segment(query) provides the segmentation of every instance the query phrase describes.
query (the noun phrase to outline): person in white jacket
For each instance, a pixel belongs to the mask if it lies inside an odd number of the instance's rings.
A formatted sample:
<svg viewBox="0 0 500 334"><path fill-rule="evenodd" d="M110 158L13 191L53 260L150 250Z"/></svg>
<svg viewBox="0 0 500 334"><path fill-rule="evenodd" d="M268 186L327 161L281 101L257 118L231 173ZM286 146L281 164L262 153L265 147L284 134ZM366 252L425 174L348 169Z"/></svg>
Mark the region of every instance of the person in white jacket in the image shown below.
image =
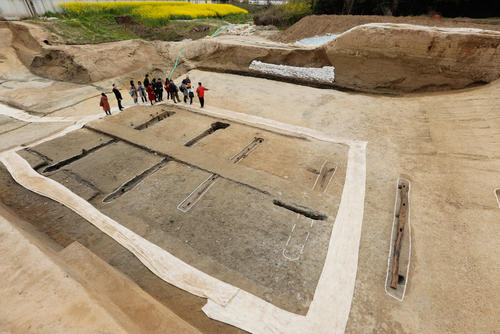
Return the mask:
<svg viewBox="0 0 500 334"><path fill-rule="evenodd" d="M194 93L194 92L191 86L191 83L187 83L187 89L186 87L190 101L190 105L191 104L193 103Z"/></svg>

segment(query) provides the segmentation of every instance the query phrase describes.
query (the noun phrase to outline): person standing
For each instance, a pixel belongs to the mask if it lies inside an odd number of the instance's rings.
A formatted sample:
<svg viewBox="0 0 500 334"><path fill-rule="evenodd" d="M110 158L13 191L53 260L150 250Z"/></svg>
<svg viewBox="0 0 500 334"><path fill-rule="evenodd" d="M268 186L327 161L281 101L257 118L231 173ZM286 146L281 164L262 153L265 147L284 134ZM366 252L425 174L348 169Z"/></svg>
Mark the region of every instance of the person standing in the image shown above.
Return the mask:
<svg viewBox="0 0 500 334"><path fill-rule="evenodd" d="M115 84L113 82L113 92L117 100L119 109L121 112L124 109L121 103L122 99L122 96L120 92L117 88Z"/></svg>
<svg viewBox="0 0 500 334"><path fill-rule="evenodd" d="M190 80L188 75L186 75L186 76L182 81L183 84L187 84L186 85L191 83L191 80Z"/></svg>
<svg viewBox="0 0 500 334"><path fill-rule="evenodd" d="M154 91L152 87L152 85L148 85L146 89L148 96L149 99L151 103L151 105L153 105L153 101L157 100L156 99Z"/></svg>
<svg viewBox="0 0 500 334"><path fill-rule="evenodd" d="M158 97L158 101L162 101L163 99L163 85L162 80L161 78L157 78L157 89L156 93Z"/></svg>
<svg viewBox="0 0 500 334"><path fill-rule="evenodd" d="M143 80L144 84L144 88L145 86L146 90L149 85L150 85L149 76L147 73L145 76L144 82Z"/></svg>
<svg viewBox="0 0 500 334"><path fill-rule="evenodd" d="M173 99L174 103L177 103L176 100L179 102L180 102L180 99L178 95L178 89L173 80L171 78L169 86L171 93L172 101Z"/></svg>
<svg viewBox="0 0 500 334"><path fill-rule="evenodd" d="M144 87L141 82L142 81L138 81L138 85L137 87L138 91L143 103L147 102L148 100L146 96L146 92Z"/></svg>
<svg viewBox="0 0 500 334"><path fill-rule="evenodd" d="M138 100L138 92L136 87L132 79L130 82L130 85L129 92L134 101L135 104L137 104Z"/></svg>
<svg viewBox="0 0 500 334"><path fill-rule="evenodd" d="M100 102L100 106L102 107L106 114L107 115L111 115L111 112L109 103L107 97L105 93L102 93L101 96Z"/></svg>
<svg viewBox="0 0 500 334"><path fill-rule="evenodd" d="M157 79L153 78L150 84L150 86L151 86L155 96L155 102L158 102L158 97L156 93L157 91L157 87L156 80Z"/></svg>
<svg viewBox="0 0 500 334"><path fill-rule="evenodd" d="M165 89L167 92L167 99L168 101L171 97L170 86L169 80L167 77L164 84Z"/></svg>
<svg viewBox="0 0 500 334"><path fill-rule="evenodd" d="M184 81L183 79L183 81L179 88L183 95L184 104L185 103L187 103L188 96L187 85Z"/></svg>
<svg viewBox="0 0 500 334"><path fill-rule="evenodd" d="M201 82L198 82L199 87L198 85L197 92L196 90L200 103L202 109L204 106L204 99L205 91L207 91L210 89L203 87Z"/></svg>
<svg viewBox="0 0 500 334"><path fill-rule="evenodd" d="M187 87L187 89L190 101L190 105L192 105L194 96L194 92L192 87L190 82L189 84L188 82Z"/></svg>

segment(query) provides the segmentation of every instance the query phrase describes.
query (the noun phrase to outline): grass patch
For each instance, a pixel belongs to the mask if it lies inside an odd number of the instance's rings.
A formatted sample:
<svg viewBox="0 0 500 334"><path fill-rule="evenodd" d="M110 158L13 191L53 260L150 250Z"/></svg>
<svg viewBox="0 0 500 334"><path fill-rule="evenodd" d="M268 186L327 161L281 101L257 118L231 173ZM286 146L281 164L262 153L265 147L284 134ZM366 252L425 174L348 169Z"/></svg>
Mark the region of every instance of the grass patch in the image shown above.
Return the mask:
<svg viewBox="0 0 500 334"><path fill-rule="evenodd" d="M205 19L179 20L171 20L163 26L155 27L136 21L131 16L117 16L109 14L92 14L76 17L69 17L63 14L51 13L47 13L45 17L56 17L59 19L47 21L44 17L32 21L41 25L53 34L51 42L72 45L93 44L131 39L158 40L169 41L179 41L185 39L199 39L211 34L221 26L227 25L228 21L227 18L224 20L215 18ZM233 18L235 21L239 18Z"/></svg>
<svg viewBox="0 0 500 334"><path fill-rule="evenodd" d="M273 25L281 29L287 28L306 16L312 14L311 1L296 0L292 0L287 3L281 5L271 6L264 11L254 15L254 23L257 25Z"/></svg>

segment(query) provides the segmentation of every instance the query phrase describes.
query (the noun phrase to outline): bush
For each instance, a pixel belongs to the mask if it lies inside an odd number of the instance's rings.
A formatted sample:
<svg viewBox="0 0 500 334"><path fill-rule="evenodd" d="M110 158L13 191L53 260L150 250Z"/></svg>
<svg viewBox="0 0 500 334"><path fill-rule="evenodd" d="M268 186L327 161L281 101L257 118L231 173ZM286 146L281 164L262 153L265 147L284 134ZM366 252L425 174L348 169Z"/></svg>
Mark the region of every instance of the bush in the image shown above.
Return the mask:
<svg viewBox="0 0 500 334"><path fill-rule="evenodd" d="M254 16L254 23L257 25L274 25L280 27L284 27L289 26L295 23L305 16L312 14L311 3L310 1L293 0L283 5L269 7L267 10Z"/></svg>

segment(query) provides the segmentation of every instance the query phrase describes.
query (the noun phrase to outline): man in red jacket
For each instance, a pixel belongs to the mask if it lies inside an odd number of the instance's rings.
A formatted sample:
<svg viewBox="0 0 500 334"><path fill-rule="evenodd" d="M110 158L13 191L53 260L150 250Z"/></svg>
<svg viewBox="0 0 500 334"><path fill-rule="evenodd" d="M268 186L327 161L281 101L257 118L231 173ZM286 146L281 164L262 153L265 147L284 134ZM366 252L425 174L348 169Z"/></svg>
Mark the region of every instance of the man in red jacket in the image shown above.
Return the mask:
<svg viewBox="0 0 500 334"><path fill-rule="evenodd" d="M199 98L200 104L202 109L204 106L204 92L210 90L207 88L203 87L201 82L199 82L198 85L199 85L196 91Z"/></svg>

